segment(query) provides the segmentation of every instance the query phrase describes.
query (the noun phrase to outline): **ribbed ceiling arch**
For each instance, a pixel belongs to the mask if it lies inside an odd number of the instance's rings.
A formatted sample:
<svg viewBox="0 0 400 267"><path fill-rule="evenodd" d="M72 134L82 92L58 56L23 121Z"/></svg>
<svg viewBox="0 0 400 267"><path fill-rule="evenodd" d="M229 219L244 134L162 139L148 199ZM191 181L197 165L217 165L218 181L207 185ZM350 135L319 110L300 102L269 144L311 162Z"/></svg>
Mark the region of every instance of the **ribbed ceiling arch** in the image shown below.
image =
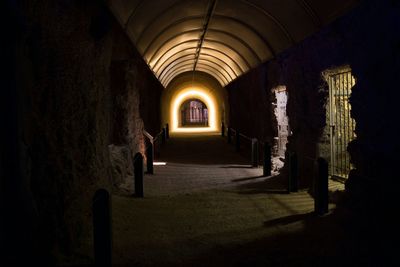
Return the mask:
<svg viewBox="0 0 400 267"><path fill-rule="evenodd" d="M264 62L273 58L279 53L297 43L318 30L356 5L360 0L338 0L332 1L310 0L109 0L108 5L121 24L132 41L156 76L165 87L178 75L184 72L193 71L193 76L198 71L206 72L218 80L223 87L244 73Z"/></svg>

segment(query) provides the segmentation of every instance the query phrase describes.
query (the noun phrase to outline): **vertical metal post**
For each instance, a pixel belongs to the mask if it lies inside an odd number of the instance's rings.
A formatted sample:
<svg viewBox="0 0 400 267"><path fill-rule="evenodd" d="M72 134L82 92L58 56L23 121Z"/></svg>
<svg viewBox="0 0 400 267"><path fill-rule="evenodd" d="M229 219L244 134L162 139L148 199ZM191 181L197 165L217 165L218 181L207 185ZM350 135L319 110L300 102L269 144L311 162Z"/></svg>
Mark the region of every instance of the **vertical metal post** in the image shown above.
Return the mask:
<svg viewBox="0 0 400 267"><path fill-rule="evenodd" d="M166 135L166 139L169 139L169 125L167 122L165 127Z"/></svg>
<svg viewBox="0 0 400 267"><path fill-rule="evenodd" d="M272 165L271 158L271 145L270 147L269 143L265 143L264 146L263 157L264 155L263 168L263 176L271 176Z"/></svg>
<svg viewBox="0 0 400 267"><path fill-rule="evenodd" d="M154 153L153 156L154 154L153 161L155 157L159 157L160 155L160 143L159 136L158 136L154 139L153 144L153 149Z"/></svg>
<svg viewBox="0 0 400 267"><path fill-rule="evenodd" d="M340 143L341 139L339 138L340 130L340 118L339 114L340 110L339 111L340 105L340 98L338 87L337 85L340 85L340 81L339 77L335 76L335 85L334 89L335 97L335 123L336 127L335 140L336 144L335 153L335 174L339 174L340 172L340 156L339 158L340 152Z"/></svg>
<svg viewBox="0 0 400 267"><path fill-rule="evenodd" d="M162 140L161 143L164 144L166 143L166 129L165 126L162 130L162 135L161 136Z"/></svg>
<svg viewBox="0 0 400 267"><path fill-rule="evenodd" d="M288 192L297 192L298 190L298 167L297 154L294 152L289 152L287 153L289 166L288 165L289 170L288 181Z"/></svg>
<svg viewBox="0 0 400 267"><path fill-rule="evenodd" d="M336 154L335 151L335 114L334 107L335 109L334 102L335 104L334 95L334 82L333 84L334 78L330 76L329 81L329 101L330 107L329 114L330 134L330 149L331 169L331 175L333 176L335 173L335 166L336 168L335 159Z"/></svg>
<svg viewBox="0 0 400 267"><path fill-rule="evenodd" d="M316 182L315 202L315 212L319 215L323 215L327 213L328 211L329 196L328 185L328 162L323 158L318 158L318 174Z"/></svg>
<svg viewBox="0 0 400 267"><path fill-rule="evenodd" d="M231 144L232 142L231 138L232 132L230 127L229 126L227 131L228 139L228 144Z"/></svg>
<svg viewBox="0 0 400 267"><path fill-rule="evenodd" d="M221 136L224 137L225 135L225 126L223 121L221 124Z"/></svg>
<svg viewBox="0 0 400 267"><path fill-rule="evenodd" d="M96 267L112 267L112 247L111 210L110 199L108 191L104 189L98 189L93 198L92 208L93 216L93 227L94 249L94 259Z"/></svg>
<svg viewBox="0 0 400 267"><path fill-rule="evenodd" d="M152 142L150 141L149 140L148 145L146 150L147 166L147 173L150 174L154 174L154 169L153 165L154 157L154 146Z"/></svg>
<svg viewBox="0 0 400 267"><path fill-rule="evenodd" d="M236 130L236 135L235 133L236 137L236 151L239 152L240 150L240 134L238 130Z"/></svg>
<svg viewBox="0 0 400 267"><path fill-rule="evenodd" d="M258 167L258 153L259 155L258 146L258 140L255 138L253 138L252 141L252 167Z"/></svg>
<svg viewBox="0 0 400 267"><path fill-rule="evenodd" d="M143 182L144 173L143 168L143 157L141 153L139 152L135 154L134 159L134 174L135 192L135 196L138 197L142 198L144 197Z"/></svg>

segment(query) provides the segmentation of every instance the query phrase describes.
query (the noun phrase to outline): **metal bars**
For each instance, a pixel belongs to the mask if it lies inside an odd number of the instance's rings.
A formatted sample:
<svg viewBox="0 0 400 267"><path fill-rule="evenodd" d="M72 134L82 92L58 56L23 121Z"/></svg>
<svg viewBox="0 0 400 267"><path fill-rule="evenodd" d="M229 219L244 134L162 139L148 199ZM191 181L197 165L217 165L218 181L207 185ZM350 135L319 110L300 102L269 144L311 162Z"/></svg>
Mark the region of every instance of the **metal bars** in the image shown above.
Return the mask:
<svg viewBox="0 0 400 267"><path fill-rule="evenodd" d="M330 169L330 173L332 177L342 178L347 179L351 168L349 156L347 152L347 146L349 142L355 138L355 121L351 118L350 113L351 107L349 101L349 97L351 93L351 88L355 85L355 80L351 73L350 71L340 72L330 75L328 80L329 88L329 114L330 136L331 164Z"/></svg>

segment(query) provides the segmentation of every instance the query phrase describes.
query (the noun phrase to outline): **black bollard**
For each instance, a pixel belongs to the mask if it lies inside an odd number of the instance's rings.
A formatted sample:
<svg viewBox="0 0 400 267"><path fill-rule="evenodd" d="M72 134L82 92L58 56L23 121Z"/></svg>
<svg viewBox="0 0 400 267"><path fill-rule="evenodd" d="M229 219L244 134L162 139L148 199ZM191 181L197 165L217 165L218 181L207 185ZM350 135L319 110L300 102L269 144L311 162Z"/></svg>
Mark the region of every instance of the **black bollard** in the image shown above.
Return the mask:
<svg viewBox="0 0 400 267"><path fill-rule="evenodd" d="M287 189L289 193L292 192L297 192L298 190L298 180L297 176L298 172L297 167L297 158L296 153L288 151L286 151L285 156L286 162L288 162L288 187Z"/></svg>
<svg viewBox="0 0 400 267"><path fill-rule="evenodd" d="M167 122L165 127L166 131L166 139L169 139L169 125Z"/></svg>
<svg viewBox="0 0 400 267"><path fill-rule="evenodd" d="M236 130L236 135L235 133L236 137L236 151L239 152L240 150L240 134L238 130Z"/></svg>
<svg viewBox="0 0 400 267"><path fill-rule="evenodd" d="M224 137L225 135L225 127L224 122L222 122L221 127L221 136Z"/></svg>
<svg viewBox="0 0 400 267"><path fill-rule="evenodd" d="M285 163L287 163L287 171L288 169L287 174L288 172L287 179L287 192L290 193L291 191L291 175L290 158L290 154L291 154L287 149L285 152Z"/></svg>
<svg viewBox="0 0 400 267"><path fill-rule="evenodd" d="M104 189L98 189L93 198L92 208L93 216L93 227L94 249L94 259L96 267L111 267L112 263L112 244L111 221L111 210L110 199L108 191Z"/></svg>
<svg viewBox="0 0 400 267"><path fill-rule="evenodd" d="M253 138L252 141L252 167L258 167L258 157L259 153L258 144L258 140L255 138Z"/></svg>
<svg viewBox="0 0 400 267"><path fill-rule="evenodd" d="M263 170L263 176L271 176L272 167L271 152L271 146L267 143L265 143L264 146L263 157L264 155Z"/></svg>
<svg viewBox="0 0 400 267"><path fill-rule="evenodd" d="M318 158L317 162L318 164L318 175L316 181L315 203L315 212L319 215L323 215L327 213L328 213L329 196L328 183L328 162L323 158Z"/></svg>
<svg viewBox="0 0 400 267"><path fill-rule="evenodd" d="M297 154L294 152L289 152L289 172L290 188L290 192L297 192L298 190L298 167Z"/></svg>
<svg viewBox="0 0 400 267"><path fill-rule="evenodd" d="M166 143L166 128L164 128L163 127L161 136L162 140L161 143L164 144Z"/></svg>
<svg viewBox="0 0 400 267"><path fill-rule="evenodd" d="M231 144L232 142L231 138L232 132L231 134L231 129L229 126L227 131L228 139L228 144Z"/></svg>
<svg viewBox="0 0 400 267"><path fill-rule="evenodd" d="M138 197L142 198L144 197L143 188L143 179L144 175L143 166L143 157L141 153L139 152L135 154L134 159L134 174L135 192L135 196Z"/></svg>
<svg viewBox="0 0 400 267"><path fill-rule="evenodd" d="M150 141L149 140L148 145L146 150L147 166L147 173L150 174L154 174L153 162L154 158L154 147L152 142Z"/></svg>

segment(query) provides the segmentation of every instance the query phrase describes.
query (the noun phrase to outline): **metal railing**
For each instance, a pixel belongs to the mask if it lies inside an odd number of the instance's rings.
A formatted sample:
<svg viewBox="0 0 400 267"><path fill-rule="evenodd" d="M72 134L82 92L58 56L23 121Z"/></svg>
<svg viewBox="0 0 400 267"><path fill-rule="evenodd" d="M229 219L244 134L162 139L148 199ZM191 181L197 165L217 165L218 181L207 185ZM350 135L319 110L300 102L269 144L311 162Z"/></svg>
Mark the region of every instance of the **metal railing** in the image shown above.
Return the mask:
<svg viewBox="0 0 400 267"><path fill-rule="evenodd" d="M224 124L222 124L221 134L224 138L226 129L227 135L227 139L229 144L234 144L236 152L240 152L246 149L243 149L243 142L247 143L247 150L251 153L248 155L251 159L251 163L252 167L258 167L261 161L263 168L263 176L270 176L272 171L272 163L271 146L268 142L264 142L260 141L256 138L253 138L243 134L238 130L230 127L225 129Z"/></svg>
<svg viewBox="0 0 400 267"><path fill-rule="evenodd" d="M351 116L351 107L349 101L352 88L355 83L355 79L352 75L351 70L347 70L329 76L328 80L329 90L329 110L330 140L331 151L330 168L330 173L332 177L336 177L340 179L344 179L348 178L349 173L352 167L350 161L350 157L347 151L347 147L349 142L355 139L355 121Z"/></svg>

